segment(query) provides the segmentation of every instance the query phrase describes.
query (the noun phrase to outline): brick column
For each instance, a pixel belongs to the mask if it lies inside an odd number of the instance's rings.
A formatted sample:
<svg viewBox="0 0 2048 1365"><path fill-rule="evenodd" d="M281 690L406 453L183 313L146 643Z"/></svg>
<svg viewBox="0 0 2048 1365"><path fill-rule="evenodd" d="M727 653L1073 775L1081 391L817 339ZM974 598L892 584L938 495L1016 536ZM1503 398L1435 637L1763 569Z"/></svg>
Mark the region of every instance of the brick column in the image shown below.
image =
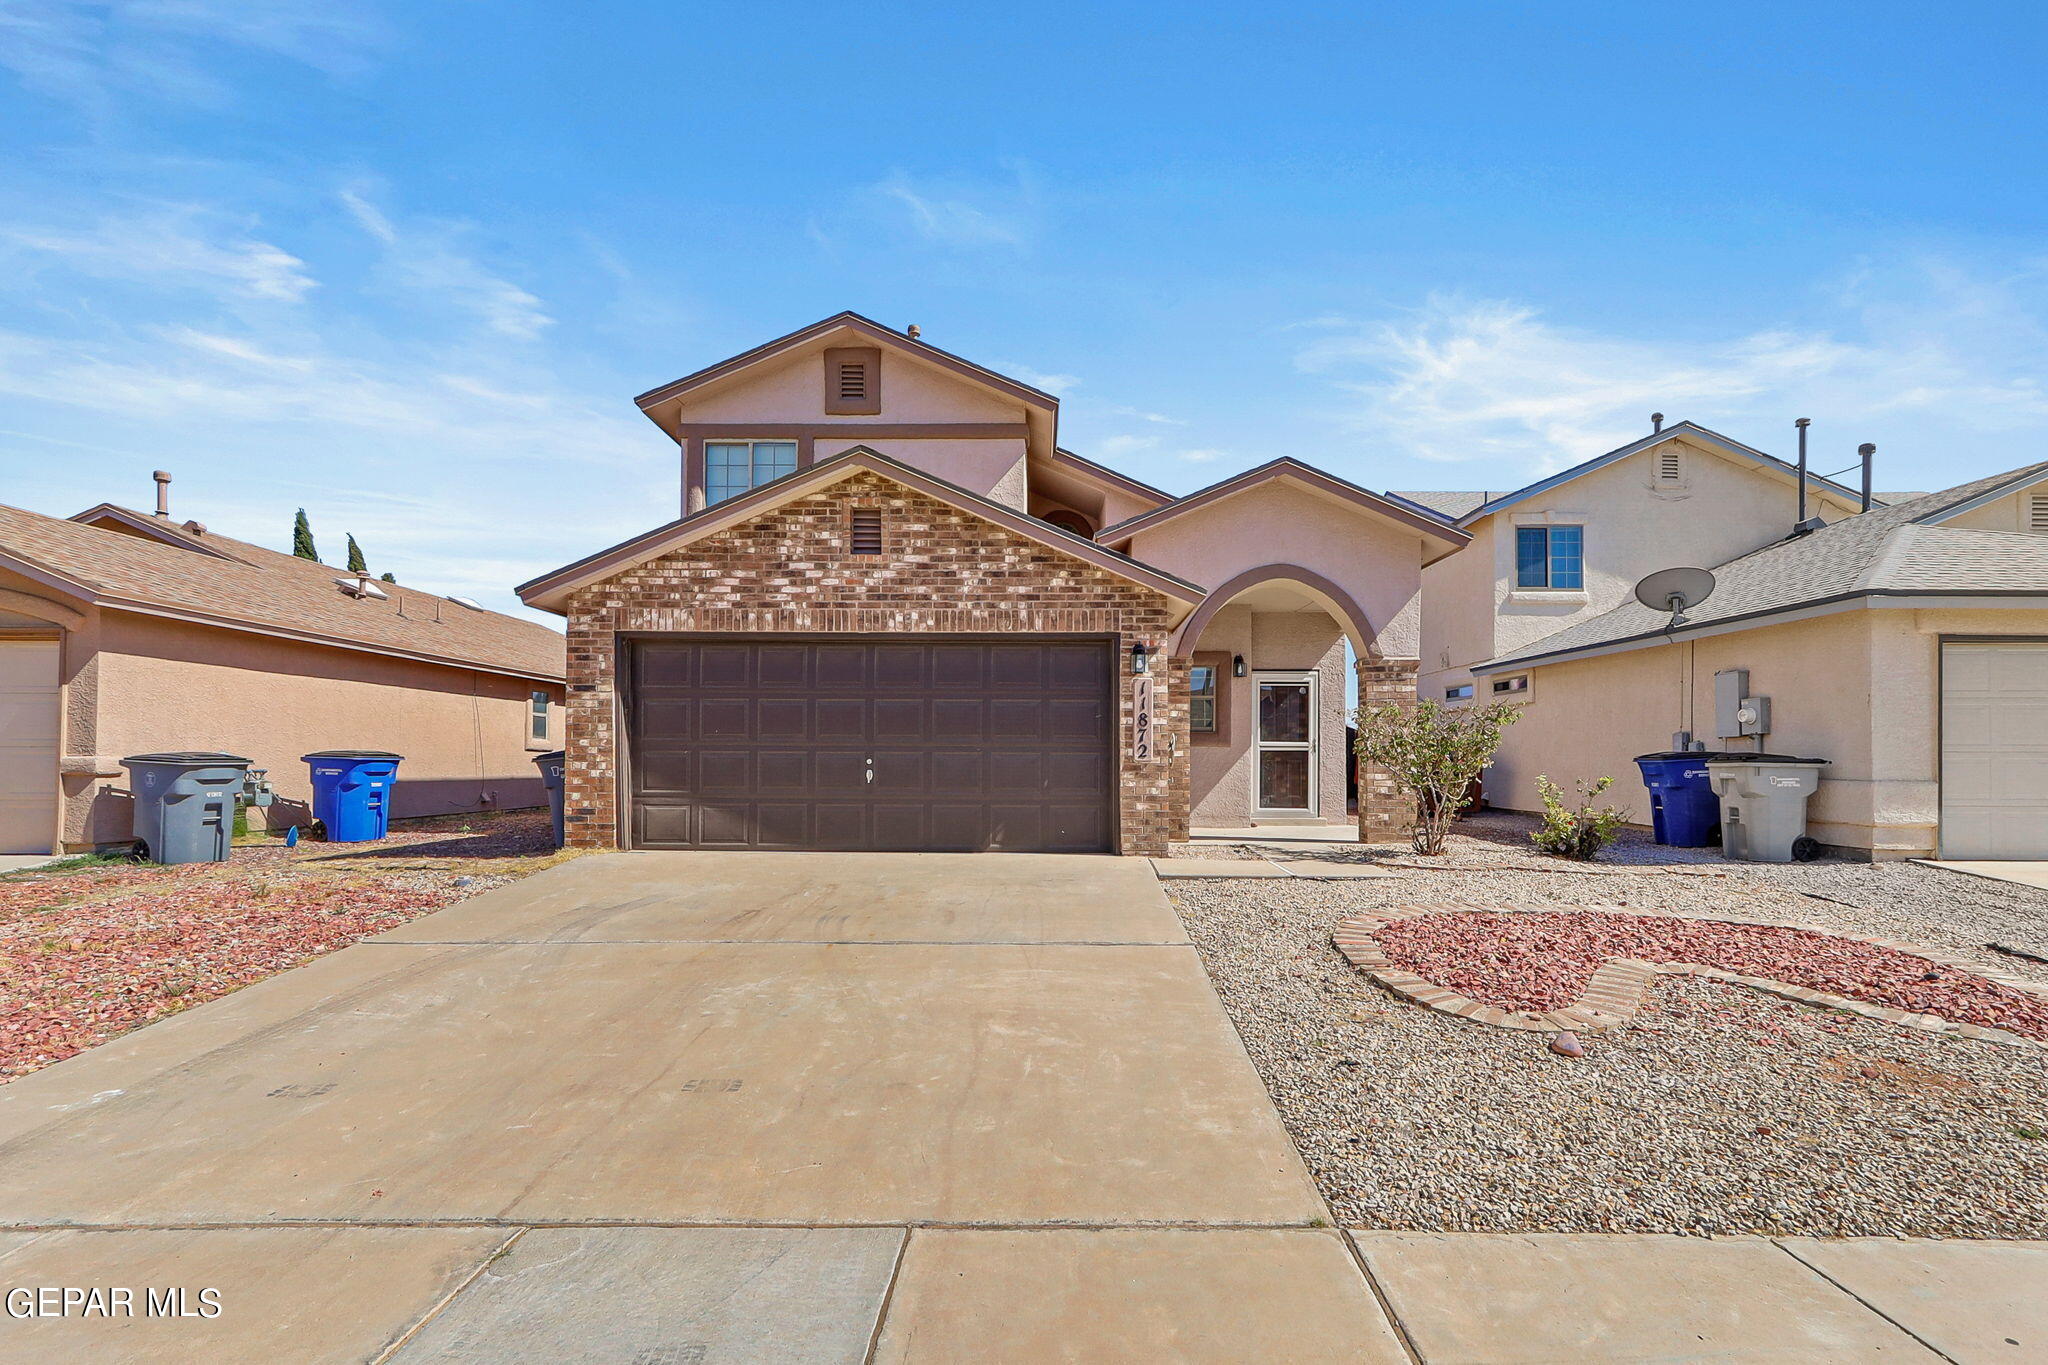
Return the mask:
<svg viewBox="0 0 2048 1365"><path fill-rule="evenodd" d="M1386 842L1408 839L1412 834L1415 818L1413 797L1397 788L1390 774L1377 764L1359 764L1358 831L1361 841ZM1419 669L1418 659L1359 658L1356 664L1360 709L1390 703L1412 708L1417 699L1416 682Z"/></svg>

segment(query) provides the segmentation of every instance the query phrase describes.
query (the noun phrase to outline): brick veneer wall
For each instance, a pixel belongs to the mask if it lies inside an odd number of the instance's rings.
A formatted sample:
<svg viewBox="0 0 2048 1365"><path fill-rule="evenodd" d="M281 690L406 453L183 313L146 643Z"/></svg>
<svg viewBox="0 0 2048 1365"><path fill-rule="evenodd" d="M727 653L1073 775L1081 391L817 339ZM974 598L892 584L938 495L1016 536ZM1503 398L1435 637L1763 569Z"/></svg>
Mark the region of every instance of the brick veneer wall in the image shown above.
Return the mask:
<svg viewBox="0 0 2048 1365"><path fill-rule="evenodd" d="M1369 842L1399 841L1411 836L1416 818L1413 796L1400 790L1387 770L1378 764L1360 763L1359 772L1358 825L1360 839ZM1420 660L1392 658L1360 659L1356 663L1360 709L1389 702L1412 708L1417 699L1416 682Z"/></svg>
<svg viewBox="0 0 2048 1365"><path fill-rule="evenodd" d="M1168 598L870 472L862 473L574 593L569 606L565 823L570 847L623 847L619 777L618 635L622 632L696 632L966 634L1046 633L1115 636L1119 714L1119 850L1127 854L1164 854L1169 836L1186 825L1187 753L1185 675L1170 683L1163 722L1178 739L1169 756L1142 765L1132 760L1130 650L1140 642L1163 663L1169 616ZM852 556L848 542L849 512L871 507L885 514L882 556Z"/></svg>

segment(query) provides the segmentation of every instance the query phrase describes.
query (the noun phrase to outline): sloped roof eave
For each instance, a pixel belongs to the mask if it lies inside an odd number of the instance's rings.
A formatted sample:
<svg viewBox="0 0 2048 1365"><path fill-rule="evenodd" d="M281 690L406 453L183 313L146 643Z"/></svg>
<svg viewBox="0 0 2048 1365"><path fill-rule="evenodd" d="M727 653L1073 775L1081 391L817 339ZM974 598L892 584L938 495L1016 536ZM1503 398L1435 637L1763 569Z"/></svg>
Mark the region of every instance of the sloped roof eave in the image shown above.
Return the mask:
<svg viewBox="0 0 2048 1365"><path fill-rule="evenodd" d="M567 597L576 590L815 492L863 469L945 502L1165 596L1192 610L1207 594L1207 589L898 462L868 447L858 446L717 505L663 525L522 584L515 590L524 602L539 609L563 613Z"/></svg>
<svg viewBox="0 0 2048 1365"><path fill-rule="evenodd" d="M1216 503L1273 480L1287 479L1316 491L1334 494L1363 512L1374 513L1431 536L1457 550L1470 542L1470 534L1418 505L1376 493L1290 457L1282 457L1103 529L1095 538L1105 544L1127 539L1185 514Z"/></svg>

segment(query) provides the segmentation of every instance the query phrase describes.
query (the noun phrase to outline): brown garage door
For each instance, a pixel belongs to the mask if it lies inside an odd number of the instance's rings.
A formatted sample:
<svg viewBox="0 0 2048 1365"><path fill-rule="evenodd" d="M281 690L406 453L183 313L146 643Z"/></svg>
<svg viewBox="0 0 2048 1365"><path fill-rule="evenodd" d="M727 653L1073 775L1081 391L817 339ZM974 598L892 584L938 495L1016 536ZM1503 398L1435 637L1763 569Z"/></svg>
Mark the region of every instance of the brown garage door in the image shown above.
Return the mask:
<svg viewBox="0 0 2048 1365"><path fill-rule="evenodd" d="M864 639L768 639L640 639L632 643L629 706L631 830L638 848L926 850L1109 851L1114 835L1113 651L1102 640Z"/></svg>

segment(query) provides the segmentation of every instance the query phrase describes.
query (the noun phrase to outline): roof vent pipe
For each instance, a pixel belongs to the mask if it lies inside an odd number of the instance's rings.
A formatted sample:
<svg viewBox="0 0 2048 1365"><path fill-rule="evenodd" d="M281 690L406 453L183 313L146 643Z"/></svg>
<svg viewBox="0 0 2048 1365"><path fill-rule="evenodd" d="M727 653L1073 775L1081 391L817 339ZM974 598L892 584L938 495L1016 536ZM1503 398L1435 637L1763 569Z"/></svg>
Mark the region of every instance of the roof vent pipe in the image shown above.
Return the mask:
<svg viewBox="0 0 2048 1365"><path fill-rule="evenodd" d="M156 506L155 515L168 518L170 514L169 497L169 486L172 477L167 471L156 470L152 476L156 486Z"/></svg>
<svg viewBox="0 0 2048 1365"><path fill-rule="evenodd" d="M1795 420L1798 450L1797 461L1797 512L1794 526L1801 525L1807 520L1808 456L1808 429L1811 419L1803 417Z"/></svg>
<svg viewBox="0 0 2048 1365"><path fill-rule="evenodd" d="M1653 428L1653 434L1661 432L1662 427L1664 420L1664 414L1660 412L1652 412L1651 417Z"/></svg>
<svg viewBox="0 0 2048 1365"><path fill-rule="evenodd" d="M1875 444L1866 442L1858 446L1858 453L1861 460L1861 500L1860 511L1868 511L1872 503L1872 479L1873 459L1876 448Z"/></svg>
<svg viewBox="0 0 2048 1365"><path fill-rule="evenodd" d="M913 323L908 325L907 330L907 336L912 340L918 340L921 336L921 329L919 325Z"/></svg>

